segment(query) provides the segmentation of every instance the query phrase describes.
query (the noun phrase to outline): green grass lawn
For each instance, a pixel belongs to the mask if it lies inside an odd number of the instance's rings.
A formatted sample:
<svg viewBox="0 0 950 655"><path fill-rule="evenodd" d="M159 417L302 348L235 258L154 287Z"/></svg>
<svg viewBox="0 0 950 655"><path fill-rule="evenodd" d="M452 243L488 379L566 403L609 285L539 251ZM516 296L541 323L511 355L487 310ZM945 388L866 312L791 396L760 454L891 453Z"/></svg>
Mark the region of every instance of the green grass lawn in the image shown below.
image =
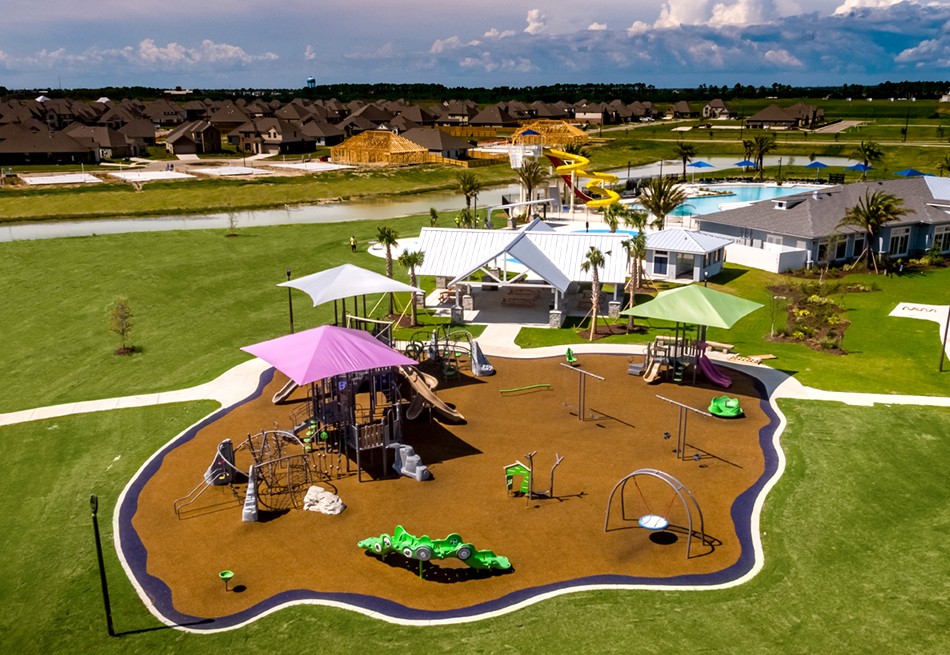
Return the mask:
<svg viewBox="0 0 950 655"><path fill-rule="evenodd" d="M211 379L249 357L238 348L289 332L288 291L275 285L286 280L285 270L290 267L295 278L347 262L384 274L385 260L362 251L353 255L347 243L351 233L364 245L375 236L378 223L358 222L326 225L239 229L237 237L227 238L224 230L165 232L0 243L0 276L5 282L4 311L0 313L0 329L6 344L0 352L0 366L10 377L0 401L0 411L190 386ZM130 357L116 357L111 352L120 345L117 337L108 333L108 308L116 296L127 296L134 312L133 343L142 350ZM295 325L298 330L334 321L332 303L315 308L306 293L292 291ZM423 219L409 218L386 221L403 236L417 235ZM406 270L395 264L396 277L407 280ZM371 309L379 296L371 296L366 309Z"/></svg>
<svg viewBox="0 0 950 655"><path fill-rule="evenodd" d="M288 266L296 277L348 262L383 273L385 260L362 252L352 255L347 244L351 233L363 244L374 238L378 221L334 224L243 228L231 239L221 230L162 232L0 243L0 275L6 282L0 328L7 344L0 352L0 368L12 375L0 402L0 411L186 387L209 380L248 357L239 348L289 331L287 292L275 285L285 280ZM830 389L937 395L945 393L950 372L936 373L940 340L936 323L886 317L899 301L932 302L950 285L950 269L900 277L853 276L881 287L881 291L843 297L852 325L845 339L846 357L814 352L801 345L768 342L770 312L759 309L727 332L712 330L709 339L734 343L741 354L776 354L775 367L796 373L804 384ZM133 341L142 351L128 358L111 355L119 340L107 332L107 309L116 296L128 296L134 312ZM731 268L716 281L726 285L721 288L769 305L767 286L782 277L754 270ZM313 309L306 294L293 292L296 328L301 329L332 321L332 304ZM574 328L561 330L523 329L518 343L524 347L582 342ZM417 235L426 218L414 217L385 221L405 237ZM654 325L647 335L609 337L608 341L646 341L670 326ZM396 276L406 281L406 271L396 264Z"/></svg>
<svg viewBox="0 0 950 655"><path fill-rule="evenodd" d="M313 652L314 647L329 652L539 653L636 651L645 653L694 652L807 653L944 653L950 646L950 601L944 543L950 520L950 490L945 483L945 463L950 455L950 410L913 407L858 408L796 401L782 403L790 425L781 442L788 458L787 471L767 500L763 517L765 568L748 583L726 590L686 592L602 591L567 595L494 619L464 625L427 628L398 627L346 611L315 607L286 609L241 629L213 635L187 635L161 626L145 609L118 564L112 544L111 515L119 492L145 459L168 439L212 409L210 403L163 406L68 417L0 428L6 458L0 491L8 506L0 563L0 646L17 653L200 653L232 651ZM90 493L100 497L100 517L117 639L106 635L88 503Z"/></svg>
<svg viewBox="0 0 950 655"><path fill-rule="evenodd" d="M779 357L769 365L793 374L804 384L830 390L922 395L945 395L950 387L950 366L945 365L943 374L938 371L942 335L936 322L887 316L899 302L946 303L946 289L950 287L950 268L927 271L901 277L861 274L848 275L840 282L857 282L880 290L863 293L837 294L832 298L847 310L846 318L852 322L845 335L843 346L848 355L839 355L814 351L801 344L769 341L771 294L766 287L789 278L751 269L730 266L715 282L726 282L725 286L709 285L761 303L766 306L741 320L730 330L710 329L708 335L711 340L736 344L738 352L748 355L768 353Z"/></svg>

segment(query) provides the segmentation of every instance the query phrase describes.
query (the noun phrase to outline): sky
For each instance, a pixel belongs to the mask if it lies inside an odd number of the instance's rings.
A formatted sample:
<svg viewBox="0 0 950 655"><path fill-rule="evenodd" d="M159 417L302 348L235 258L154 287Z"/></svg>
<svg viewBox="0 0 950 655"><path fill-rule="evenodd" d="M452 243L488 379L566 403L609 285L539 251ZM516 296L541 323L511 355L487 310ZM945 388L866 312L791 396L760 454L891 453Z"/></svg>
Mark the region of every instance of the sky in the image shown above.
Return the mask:
<svg viewBox="0 0 950 655"><path fill-rule="evenodd" d="M116 86L210 89L303 87L310 76L319 84L352 83L437 83L449 86L524 86L590 82L643 83L665 88L707 85L802 85L871 84L886 80L950 80L950 0L643 0L621 3L614 0L480 0L468 3L439 0L206 0L187 2L179 0L50 0L26 3L21 0L0 0L0 85L10 89L81 88Z"/></svg>

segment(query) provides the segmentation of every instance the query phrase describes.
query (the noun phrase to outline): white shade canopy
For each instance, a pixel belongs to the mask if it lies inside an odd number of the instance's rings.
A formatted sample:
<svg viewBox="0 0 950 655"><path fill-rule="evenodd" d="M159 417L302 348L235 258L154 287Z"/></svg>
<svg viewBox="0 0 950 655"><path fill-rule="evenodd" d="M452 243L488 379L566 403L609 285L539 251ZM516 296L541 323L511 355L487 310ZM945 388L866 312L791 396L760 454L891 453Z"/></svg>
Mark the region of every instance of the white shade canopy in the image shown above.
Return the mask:
<svg viewBox="0 0 950 655"><path fill-rule="evenodd" d="M313 300L314 306L339 299L368 294L396 292L421 292L422 290L371 271L349 264L339 266L278 284L277 286L294 288L306 292Z"/></svg>

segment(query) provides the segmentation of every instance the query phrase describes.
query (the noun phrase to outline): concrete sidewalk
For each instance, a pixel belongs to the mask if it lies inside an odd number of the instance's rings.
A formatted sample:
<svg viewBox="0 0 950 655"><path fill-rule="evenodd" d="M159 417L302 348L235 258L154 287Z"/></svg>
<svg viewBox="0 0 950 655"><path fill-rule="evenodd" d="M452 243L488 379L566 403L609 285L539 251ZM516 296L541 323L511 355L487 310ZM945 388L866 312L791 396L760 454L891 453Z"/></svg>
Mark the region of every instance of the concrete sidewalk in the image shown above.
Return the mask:
<svg viewBox="0 0 950 655"><path fill-rule="evenodd" d="M268 363L256 358L236 366L210 382L186 389L164 392L78 402L37 408L8 413L0 414L0 426L77 414L200 400L213 400L226 407L242 400L257 387L261 374L269 368Z"/></svg>

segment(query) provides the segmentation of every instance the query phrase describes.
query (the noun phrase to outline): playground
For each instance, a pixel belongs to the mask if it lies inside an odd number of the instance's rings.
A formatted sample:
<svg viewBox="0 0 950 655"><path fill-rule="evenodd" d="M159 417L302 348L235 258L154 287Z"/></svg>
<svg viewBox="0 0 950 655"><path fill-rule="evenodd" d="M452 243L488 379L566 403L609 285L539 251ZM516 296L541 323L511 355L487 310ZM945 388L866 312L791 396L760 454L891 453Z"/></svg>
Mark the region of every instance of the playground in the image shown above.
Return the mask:
<svg viewBox="0 0 950 655"><path fill-rule="evenodd" d="M744 417L726 421L705 411L722 390L707 383L649 385L629 372L627 356L584 354L568 367L563 357L529 360L492 358L496 375L476 378L464 365L456 376L440 376L435 395L466 418L464 422L440 422L441 413L422 410L414 421L403 420L401 441L412 447L432 476L424 481L398 474L378 457L364 458L360 477L353 459L330 451L301 479L299 470L261 489L259 521L242 522L247 482L211 486L184 508L175 504L200 483L222 440L230 438L235 446L262 433L292 429L294 408L306 405L307 386L299 387L280 405L272 398L287 386L287 377L269 368L247 401L221 411L173 440L145 466L130 487L117 523L126 564L154 607L169 620L199 629L233 626L281 604L298 601L337 603L402 620L434 620L482 614L574 588L605 585L717 585L748 574L753 564L752 505L777 465L772 436L778 423L757 381L733 371L729 395L741 404ZM424 535L458 553L461 535L467 544L491 551L511 567L477 567L456 557L415 559L396 552L383 557L356 544L378 544L399 526L398 534ZM346 509L333 516L299 509L301 496L311 482L339 496ZM658 470L681 484L680 490L657 475L628 476L639 470ZM530 464L534 472L529 486L510 464ZM248 454L238 447L237 468L247 470ZM234 572L222 585L221 572ZM287 456L296 445L287 439Z"/></svg>

